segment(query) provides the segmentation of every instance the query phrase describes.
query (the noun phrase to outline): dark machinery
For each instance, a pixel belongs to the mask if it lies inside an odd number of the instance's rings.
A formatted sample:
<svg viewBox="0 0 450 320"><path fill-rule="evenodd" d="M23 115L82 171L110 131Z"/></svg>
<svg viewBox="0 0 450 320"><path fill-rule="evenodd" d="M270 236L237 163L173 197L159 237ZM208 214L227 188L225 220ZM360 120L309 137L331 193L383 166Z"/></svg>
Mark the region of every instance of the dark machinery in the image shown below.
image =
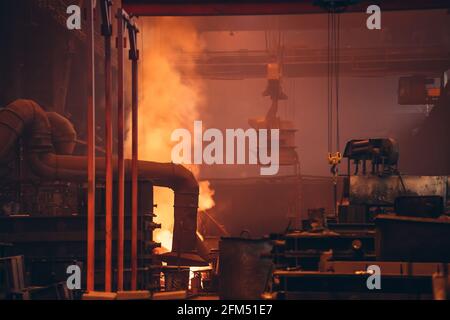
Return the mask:
<svg viewBox="0 0 450 320"><path fill-rule="evenodd" d="M347 175L343 177L344 183L344 191L340 202L338 220L342 223L372 223L377 214L398 212L396 214L403 215L429 217L438 217L444 212L443 208L447 193L447 176L414 176L401 174L398 168L399 150L397 142L390 138L376 138L374 139L366 139L350 140L346 145L344 155L348 160L348 170ZM351 173L352 164L355 169ZM371 168L369 172L367 161Z"/></svg>
<svg viewBox="0 0 450 320"><path fill-rule="evenodd" d="M362 165L361 174L365 175L367 171L366 161L370 161L371 165L371 174L375 175L384 174L392 174L397 172L397 168L399 156L399 151L398 144L393 138L378 138L374 139L366 139L350 140L346 145L343 157L348 158L348 170L350 173L350 161L353 161L355 168L354 174L358 175L360 165Z"/></svg>
<svg viewBox="0 0 450 320"><path fill-rule="evenodd" d="M449 222L444 210L444 205L448 192L448 176L401 176L397 167L399 157L398 146L394 139L376 139L352 140L346 144L344 157L348 158L348 174L342 177L344 186L343 196L340 203L337 221L325 220L323 227L272 235L273 247L272 253L275 269L272 274L272 281L267 284L267 292L262 296L267 299L383 299L387 297L404 299L431 298L433 294L433 282L436 277L446 277L450 259L449 242ZM366 281L370 274L368 267L372 265L378 266L382 271L383 291L367 290ZM350 169L352 160L355 167L353 176ZM367 170L367 161L371 166L371 171Z"/></svg>

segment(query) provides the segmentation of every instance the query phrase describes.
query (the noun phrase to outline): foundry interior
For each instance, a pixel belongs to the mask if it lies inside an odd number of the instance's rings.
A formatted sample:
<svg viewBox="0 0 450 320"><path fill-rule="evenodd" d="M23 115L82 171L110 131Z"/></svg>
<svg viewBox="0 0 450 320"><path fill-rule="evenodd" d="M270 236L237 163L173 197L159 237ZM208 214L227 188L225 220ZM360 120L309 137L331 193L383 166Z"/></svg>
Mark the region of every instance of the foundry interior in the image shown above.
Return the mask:
<svg viewBox="0 0 450 320"><path fill-rule="evenodd" d="M0 247L0 300L163 299L450 299L450 190L450 9L448 1L377 1L379 12L367 1L208 1L92 0L1 0L0 5ZM188 164L173 161L176 128L190 132ZM230 142L224 133L242 128L244 147L231 156L218 157ZM261 155L274 155L274 132L278 133L278 157L271 157L277 171L262 175L267 165ZM214 163L203 157L213 138L204 136L209 129L216 130ZM272 132L253 143L248 132ZM193 131L201 120L200 132ZM241 151L242 161L234 159Z"/></svg>

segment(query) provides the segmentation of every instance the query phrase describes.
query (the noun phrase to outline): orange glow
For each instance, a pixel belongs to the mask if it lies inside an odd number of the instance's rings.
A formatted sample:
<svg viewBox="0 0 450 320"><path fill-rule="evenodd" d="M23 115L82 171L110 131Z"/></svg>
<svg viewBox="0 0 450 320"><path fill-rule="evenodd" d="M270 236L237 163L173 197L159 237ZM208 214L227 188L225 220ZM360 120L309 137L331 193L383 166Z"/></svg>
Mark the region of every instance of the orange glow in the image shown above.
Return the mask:
<svg viewBox="0 0 450 320"><path fill-rule="evenodd" d="M193 121L200 119L201 110L205 103L202 91L202 81L182 78L179 72L173 64L175 54L186 51L200 51L204 46L193 25L183 19L168 17L161 17L157 18L140 18L141 37L146 40L142 45L140 65L139 95L139 158L143 160L170 162L171 151L173 144L170 139L172 131L178 128L191 128ZM174 195L171 189L154 187L154 201L158 205L154 212L158 215L155 221L162 224L162 229L154 231L154 236L156 241L161 243L166 250L172 249L173 212ZM201 181L200 188L199 207L203 210L213 207L214 203L212 197L214 193L209 187L209 181ZM190 169L197 178L200 169L192 165ZM188 71L194 73L194 69Z"/></svg>
<svg viewBox="0 0 450 320"><path fill-rule="evenodd" d="M441 92L440 88L428 88L427 91L427 95L431 97L438 97L440 96Z"/></svg>

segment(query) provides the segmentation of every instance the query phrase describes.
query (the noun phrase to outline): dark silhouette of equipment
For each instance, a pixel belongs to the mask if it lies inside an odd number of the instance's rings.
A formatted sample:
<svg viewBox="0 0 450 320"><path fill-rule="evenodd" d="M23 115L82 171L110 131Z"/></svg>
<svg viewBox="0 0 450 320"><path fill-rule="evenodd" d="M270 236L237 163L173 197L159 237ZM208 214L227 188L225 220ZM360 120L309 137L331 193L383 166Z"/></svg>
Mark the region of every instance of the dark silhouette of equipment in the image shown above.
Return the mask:
<svg viewBox="0 0 450 320"><path fill-rule="evenodd" d="M357 139L347 142L344 153L344 157L348 159L348 172L350 175L350 160L353 160L355 167L354 175L358 175L360 165L362 165L362 173L364 176L367 172L367 161L370 161L371 165L371 174L375 175L392 174L397 174L398 170L397 165L398 165L399 153L398 143L393 138L376 138L374 139Z"/></svg>

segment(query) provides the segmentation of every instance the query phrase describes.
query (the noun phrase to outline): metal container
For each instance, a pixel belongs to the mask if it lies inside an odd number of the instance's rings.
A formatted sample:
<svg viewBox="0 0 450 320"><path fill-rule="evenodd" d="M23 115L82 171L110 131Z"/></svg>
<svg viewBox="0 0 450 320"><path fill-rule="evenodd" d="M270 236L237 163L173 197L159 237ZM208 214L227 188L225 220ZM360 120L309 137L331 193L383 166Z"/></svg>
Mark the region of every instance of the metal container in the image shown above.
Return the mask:
<svg viewBox="0 0 450 320"><path fill-rule="evenodd" d="M267 282L271 275L273 263L270 255L272 248L271 240L265 238L253 239L234 237L223 237L219 243L219 249L220 253L219 258L219 294L221 299L236 300L240 300L261 299L261 294L264 292Z"/></svg>
<svg viewBox="0 0 450 320"><path fill-rule="evenodd" d="M189 286L189 277L190 271L189 267L168 266L164 266L162 270L164 275L165 287L165 291L170 291L187 290Z"/></svg>

